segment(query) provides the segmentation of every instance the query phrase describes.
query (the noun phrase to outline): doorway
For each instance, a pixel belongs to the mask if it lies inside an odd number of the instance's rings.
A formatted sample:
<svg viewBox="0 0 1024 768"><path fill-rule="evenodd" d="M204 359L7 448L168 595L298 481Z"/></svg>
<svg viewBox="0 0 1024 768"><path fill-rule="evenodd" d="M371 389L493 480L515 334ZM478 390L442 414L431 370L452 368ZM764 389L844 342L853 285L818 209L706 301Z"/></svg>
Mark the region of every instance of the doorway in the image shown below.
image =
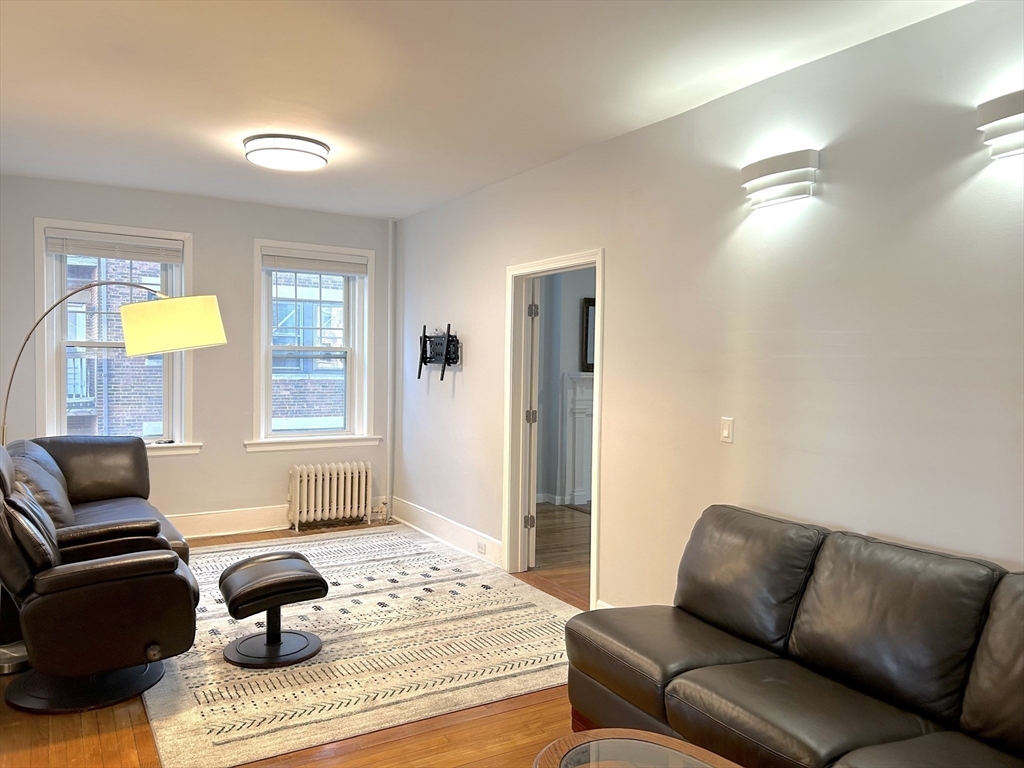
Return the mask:
<svg viewBox="0 0 1024 768"><path fill-rule="evenodd" d="M574 604L591 607L596 604L599 500L599 459L603 251L595 251L509 268L507 328L505 522L506 562L509 572L529 571L530 579Z"/></svg>

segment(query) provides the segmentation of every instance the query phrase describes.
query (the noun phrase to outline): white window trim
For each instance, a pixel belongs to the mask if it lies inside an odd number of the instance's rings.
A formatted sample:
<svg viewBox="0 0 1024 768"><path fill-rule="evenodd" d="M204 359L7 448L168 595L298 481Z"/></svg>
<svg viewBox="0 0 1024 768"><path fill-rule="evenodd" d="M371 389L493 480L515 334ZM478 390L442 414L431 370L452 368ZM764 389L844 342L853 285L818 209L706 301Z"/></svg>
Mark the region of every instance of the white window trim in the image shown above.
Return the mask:
<svg viewBox="0 0 1024 768"><path fill-rule="evenodd" d="M57 268L57 259L46 253L46 228L73 230L100 234L125 235L178 240L183 242L183 295L192 295L192 274L193 252L191 233L37 217L34 221L35 267L35 308L37 317L63 294L56 282L63 272ZM57 381L57 353L62 345L62 336L59 323L64 313L55 311L43 323L36 333L35 356L36 392L43 395L36 395L36 433L49 436L58 434L60 386ZM181 365L177 367L177 381L167 383L172 388L180 388L182 408L180 424L170 428L180 430L180 435L174 435L175 443L147 444L149 455L168 455L198 453L203 444L193 441L193 418L192 351L184 351Z"/></svg>
<svg viewBox="0 0 1024 768"><path fill-rule="evenodd" d="M383 438L374 436L374 348L375 250L280 241L256 238L254 242L254 329L253 440L244 442L247 452L311 449L323 447L377 445ZM286 249L310 254L366 257L367 261L365 303L356 325L361 338L363 352L357 361L355 375L358 382L359 397L355 408L346 414L353 420L351 430L344 434L327 435L323 434L288 437L271 434L267 416L269 403L270 351L267 316L269 287L264 279L263 248Z"/></svg>

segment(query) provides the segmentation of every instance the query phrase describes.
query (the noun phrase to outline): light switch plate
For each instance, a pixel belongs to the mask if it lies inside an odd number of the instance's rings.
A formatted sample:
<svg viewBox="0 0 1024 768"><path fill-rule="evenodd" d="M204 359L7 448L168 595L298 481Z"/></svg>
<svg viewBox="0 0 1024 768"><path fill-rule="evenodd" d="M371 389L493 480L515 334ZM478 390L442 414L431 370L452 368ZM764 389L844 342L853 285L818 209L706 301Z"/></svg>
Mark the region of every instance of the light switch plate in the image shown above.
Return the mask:
<svg viewBox="0 0 1024 768"><path fill-rule="evenodd" d="M734 433L734 419L731 417L721 417L720 440L727 443L733 443Z"/></svg>

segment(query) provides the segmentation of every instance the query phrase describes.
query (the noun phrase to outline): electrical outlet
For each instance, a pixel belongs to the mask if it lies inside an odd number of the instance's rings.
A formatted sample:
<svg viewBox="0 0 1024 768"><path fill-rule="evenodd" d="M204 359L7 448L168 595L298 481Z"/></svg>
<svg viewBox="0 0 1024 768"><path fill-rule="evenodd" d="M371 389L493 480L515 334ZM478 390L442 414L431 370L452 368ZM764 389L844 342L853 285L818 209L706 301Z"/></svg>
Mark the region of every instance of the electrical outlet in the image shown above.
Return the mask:
<svg viewBox="0 0 1024 768"><path fill-rule="evenodd" d="M478 552L478 553L482 554L486 554L486 543L482 542L478 542L477 546Z"/></svg>

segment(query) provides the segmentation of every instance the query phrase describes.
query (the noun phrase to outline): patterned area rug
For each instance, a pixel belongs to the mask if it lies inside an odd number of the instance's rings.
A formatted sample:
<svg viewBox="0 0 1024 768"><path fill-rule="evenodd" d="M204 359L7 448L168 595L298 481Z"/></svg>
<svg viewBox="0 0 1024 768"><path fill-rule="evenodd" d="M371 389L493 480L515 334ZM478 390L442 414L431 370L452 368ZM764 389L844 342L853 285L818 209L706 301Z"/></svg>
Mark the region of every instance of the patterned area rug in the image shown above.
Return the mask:
<svg viewBox="0 0 1024 768"><path fill-rule="evenodd" d="M512 577L500 569L399 524L377 528L193 550L190 566L201 588L196 641L191 651L166 661L166 678L143 696L164 768L224 768L566 683L564 624L578 610ZM328 581L331 590L324 600L283 607L281 627L312 631L324 641L322 651L307 662L277 670L259 671L234 667L223 660L222 649L235 638L263 629L260 614L237 622L228 616L218 588L219 573L231 563L260 552L300 550Z"/></svg>

